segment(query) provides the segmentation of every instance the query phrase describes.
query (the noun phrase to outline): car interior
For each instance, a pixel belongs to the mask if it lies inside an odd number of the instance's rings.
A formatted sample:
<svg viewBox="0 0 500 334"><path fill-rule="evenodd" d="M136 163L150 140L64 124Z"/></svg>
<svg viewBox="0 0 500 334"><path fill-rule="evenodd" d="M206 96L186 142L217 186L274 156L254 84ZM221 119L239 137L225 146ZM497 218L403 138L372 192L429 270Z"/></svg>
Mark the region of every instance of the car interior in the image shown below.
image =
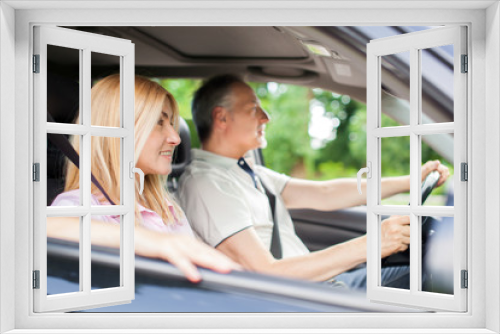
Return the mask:
<svg viewBox="0 0 500 334"><path fill-rule="evenodd" d="M259 82L277 82L324 89L335 93L348 95L361 102L366 102L366 44L372 37L366 27L110 27L65 27L82 31L130 40L135 44L136 74L154 78L183 78L204 79L220 74L232 73L242 76L246 81ZM323 212L305 209L291 210L296 232L312 252L362 235L366 233L366 211L363 206L334 212ZM48 49L48 110L56 122L69 123L74 121L78 112L78 84L79 66L78 57L63 48L53 47ZM190 161L192 126L182 118L180 125L181 143L176 150L172 171L166 186L175 194L178 179ZM64 175L65 157L58 149L49 143L47 153L48 168L47 205L64 189ZM384 89L384 97L395 104L399 109L408 107L398 101L407 94L408 87L402 85L408 78L398 77L396 69L404 68L405 64L395 58L389 59L383 73L390 79ZM453 111L449 99L439 95L431 88L423 93L425 107L439 119L446 120L453 119ZM105 55L92 54L92 79L96 80L119 71L119 59ZM399 111L389 108L385 112L396 120L401 117ZM408 263L409 257L388 261L386 265ZM434 150L445 153L447 149L445 143L435 143ZM266 164L260 152L256 151L255 156L258 163ZM407 32L404 27L394 27L393 34ZM390 34L379 27L381 36ZM322 49L327 51L329 56L321 55Z"/></svg>
<svg viewBox="0 0 500 334"><path fill-rule="evenodd" d="M346 94L364 103L366 96L365 41L349 27L268 27L67 27L82 31L131 40L135 45L136 74L152 77L173 78L208 78L217 74L232 73L240 75L247 81L260 82L274 81L284 83L323 88L341 94ZM332 213L314 212L310 210L293 210L292 215L296 225L297 232L311 250L317 250L366 233L364 210L352 209L338 213L338 217ZM63 77L77 76L78 60L64 49L54 47L49 54L50 69L61 82ZM97 79L119 71L119 60L114 57L93 53L92 58L92 77ZM188 132L181 130L182 144L177 150L173 172L169 180L169 188L175 189L177 180L189 160ZM307 51L307 42L316 47L322 43L332 52L332 57L326 57ZM66 113L54 111L65 115L60 118L55 117L58 123L74 119ZM50 189L47 202L51 201L58 192ZM49 160L61 166L60 155ZM62 168L53 168L54 173L58 171L60 177ZM76 114L75 105L72 110L65 106L63 110L71 110ZM72 84L62 84L68 91ZM262 162L261 156L257 153L256 158ZM68 97L72 94L58 93Z"/></svg>

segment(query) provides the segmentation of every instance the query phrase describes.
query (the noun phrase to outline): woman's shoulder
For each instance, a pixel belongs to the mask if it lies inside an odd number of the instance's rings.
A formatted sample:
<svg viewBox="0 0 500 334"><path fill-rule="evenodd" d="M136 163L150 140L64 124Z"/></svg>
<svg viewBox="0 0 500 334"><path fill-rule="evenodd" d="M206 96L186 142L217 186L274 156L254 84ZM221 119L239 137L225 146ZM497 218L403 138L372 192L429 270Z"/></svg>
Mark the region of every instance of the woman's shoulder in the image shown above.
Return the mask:
<svg viewBox="0 0 500 334"><path fill-rule="evenodd" d="M80 205L80 193L79 189L76 189L68 191L58 194L51 204L51 206L71 206Z"/></svg>
<svg viewBox="0 0 500 334"><path fill-rule="evenodd" d="M186 216L179 205L175 205L172 201L172 200L167 197L164 198L164 199L170 213L174 219L174 224L178 224L182 225L187 223ZM148 213L153 215L156 216L161 219L161 215L154 211L141 205L142 204L138 204L139 210L143 216L143 217Z"/></svg>
<svg viewBox="0 0 500 334"><path fill-rule="evenodd" d="M81 205L80 198L80 189L73 189L75 190L70 190L59 194L53 201L50 206L79 206ZM91 194L91 205L99 205L101 204L94 195Z"/></svg>
<svg viewBox="0 0 500 334"><path fill-rule="evenodd" d="M174 204L171 199L165 197L165 202L171 215L174 219L173 223L166 224L162 219L161 215L139 204L139 210L142 216L143 221L143 225L147 228L161 232L165 233L169 233L184 234L193 235L190 225L185 215L180 206Z"/></svg>

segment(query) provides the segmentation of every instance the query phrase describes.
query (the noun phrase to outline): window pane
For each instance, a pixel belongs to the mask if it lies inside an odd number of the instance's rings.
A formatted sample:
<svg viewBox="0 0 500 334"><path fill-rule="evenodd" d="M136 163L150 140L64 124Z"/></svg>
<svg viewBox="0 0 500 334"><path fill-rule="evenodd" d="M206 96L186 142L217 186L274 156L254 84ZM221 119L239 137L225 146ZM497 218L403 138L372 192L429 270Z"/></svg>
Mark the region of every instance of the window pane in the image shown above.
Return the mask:
<svg viewBox="0 0 500 334"><path fill-rule="evenodd" d="M121 203L120 197L121 173L121 163L122 159L121 146L121 138L92 136L91 151L91 168L93 176L97 179L100 185L114 204L115 205L120 205ZM92 183L92 188L93 199L92 204L96 205L95 201L99 201L99 205L112 205L95 183Z"/></svg>
<svg viewBox="0 0 500 334"><path fill-rule="evenodd" d="M68 139L71 143L75 143L76 147L79 147L81 136L73 136L61 134L47 134L47 206L77 206L81 205L80 187L79 183L80 177L80 171L71 160L68 159L65 153L60 150L57 143L63 143ZM79 156L75 157L80 165L80 158ZM63 195L65 189L72 189Z"/></svg>
<svg viewBox="0 0 500 334"><path fill-rule="evenodd" d="M394 137L381 138L381 178L390 177L398 177L410 175L410 137L406 136ZM410 200L409 192L401 193L385 199L380 199L380 203L383 205L408 205ZM381 194L383 198L384 191L388 192L387 186L382 181L381 188ZM408 180L408 189L409 187L409 178Z"/></svg>
<svg viewBox="0 0 500 334"><path fill-rule="evenodd" d="M102 79L111 75L114 76L106 79L106 86L102 86L98 93L94 90L92 91L91 120L91 125L96 126L117 127L121 127L121 107L120 67L120 57L99 53L91 52L91 64L92 85L94 86Z"/></svg>
<svg viewBox="0 0 500 334"><path fill-rule="evenodd" d="M454 78L453 45L448 45L420 50L421 62L422 88L421 92L423 101L421 117L421 124L448 122L454 122Z"/></svg>
<svg viewBox="0 0 500 334"><path fill-rule="evenodd" d="M65 123L75 123L79 115L80 103L80 91L79 87L80 77L80 50L50 45L47 45L47 111L53 119L47 119L48 122Z"/></svg>
<svg viewBox="0 0 500 334"><path fill-rule="evenodd" d="M422 291L446 294L453 294L453 274L454 270L453 265L453 241L454 217L422 217Z"/></svg>
<svg viewBox="0 0 500 334"><path fill-rule="evenodd" d="M92 290L115 287L121 286L120 281L120 264L121 232L122 220L120 215L92 215L91 234L92 245L91 246L92 257L91 268L91 284ZM99 227L105 227L105 230Z"/></svg>
<svg viewBox="0 0 500 334"><path fill-rule="evenodd" d="M79 259L80 245L79 239L80 235L79 228L71 229L65 229L66 233L58 233L58 238L50 238L49 235L54 235L53 232L48 232L47 245L47 294L50 295L74 292L80 292L80 263ZM81 226L81 217L47 217L47 230L65 230L61 227L72 223Z"/></svg>
<svg viewBox="0 0 500 334"><path fill-rule="evenodd" d="M387 122L382 119L381 126L410 125L410 110L409 106L410 98L410 53L407 51L399 53L380 57L382 70L381 73L381 109L382 113L388 115L396 124L392 122ZM396 101L406 101L406 103L399 103ZM391 90L387 87L393 87Z"/></svg>
<svg viewBox="0 0 500 334"><path fill-rule="evenodd" d="M425 135L421 137L422 163L432 160L438 160L449 169L450 175L446 182L441 186L432 190L423 204L427 206L453 206L454 204L453 182L454 174L454 161L453 157L454 147L454 138L453 134L439 134L435 135ZM430 190L423 182L421 192L423 196ZM429 178L428 182L431 183L433 175L429 175Z"/></svg>
<svg viewBox="0 0 500 334"><path fill-rule="evenodd" d="M383 287L387 287L410 290L410 267L409 250L398 252L386 257L384 257L390 243L391 228L389 226L394 224L405 229L404 236L409 243L410 227L410 216L393 216L389 217L385 216L380 217L379 231L380 241L381 267L381 275L379 278L379 285Z"/></svg>

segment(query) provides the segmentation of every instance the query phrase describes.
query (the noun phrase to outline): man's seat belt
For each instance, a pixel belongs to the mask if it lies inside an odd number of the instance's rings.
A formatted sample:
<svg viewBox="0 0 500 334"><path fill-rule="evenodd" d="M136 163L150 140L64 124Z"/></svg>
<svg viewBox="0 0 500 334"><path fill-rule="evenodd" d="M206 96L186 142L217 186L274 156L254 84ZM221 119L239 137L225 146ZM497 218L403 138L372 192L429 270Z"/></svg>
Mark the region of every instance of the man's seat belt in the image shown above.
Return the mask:
<svg viewBox="0 0 500 334"><path fill-rule="evenodd" d="M280 237L278 222L276 216L275 210L276 200L276 196L272 193L269 190L261 179L261 183L263 187L268 198L274 223L273 226L272 236L270 250L274 258L278 259L282 259L282 248L281 244Z"/></svg>
<svg viewBox="0 0 500 334"><path fill-rule="evenodd" d="M276 204L276 196L268 189L260 177L261 183L264 189L270 205L273 222L273 228L271 242L270 250L272 254L275 259L282 259L282 250L278 222L276 218L275 208ZM238 159L238 166L246 172L252 179L254 183L255 188L257 188L257 177L255 173L243 158Z"/></svg>

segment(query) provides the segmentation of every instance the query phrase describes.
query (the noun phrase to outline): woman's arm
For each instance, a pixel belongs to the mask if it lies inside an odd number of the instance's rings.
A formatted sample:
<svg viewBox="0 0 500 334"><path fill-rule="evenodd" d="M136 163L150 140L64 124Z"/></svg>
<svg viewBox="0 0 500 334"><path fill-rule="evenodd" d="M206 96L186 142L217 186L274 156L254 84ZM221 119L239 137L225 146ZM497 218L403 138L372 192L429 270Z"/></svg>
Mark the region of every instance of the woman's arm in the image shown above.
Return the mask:
<svg viewBox="0 0 500 334"><path fill-rule="evenodd" d="M155 232L136 225L134 233L135 247L135 254L143 256L162 259L171 263L177 267L191 282L198 282L202 279L195 266L201 266L222 273L227 273L234 269L241 269L241 267L219 252L192 237L188 236ZM49 237L79 242L80 226L80 221L78 217L51 217L47 219L47 236ZM91 220L91 244L115 248L120 248L120 230L119 225L111 224L96 220Z"/></svg>

